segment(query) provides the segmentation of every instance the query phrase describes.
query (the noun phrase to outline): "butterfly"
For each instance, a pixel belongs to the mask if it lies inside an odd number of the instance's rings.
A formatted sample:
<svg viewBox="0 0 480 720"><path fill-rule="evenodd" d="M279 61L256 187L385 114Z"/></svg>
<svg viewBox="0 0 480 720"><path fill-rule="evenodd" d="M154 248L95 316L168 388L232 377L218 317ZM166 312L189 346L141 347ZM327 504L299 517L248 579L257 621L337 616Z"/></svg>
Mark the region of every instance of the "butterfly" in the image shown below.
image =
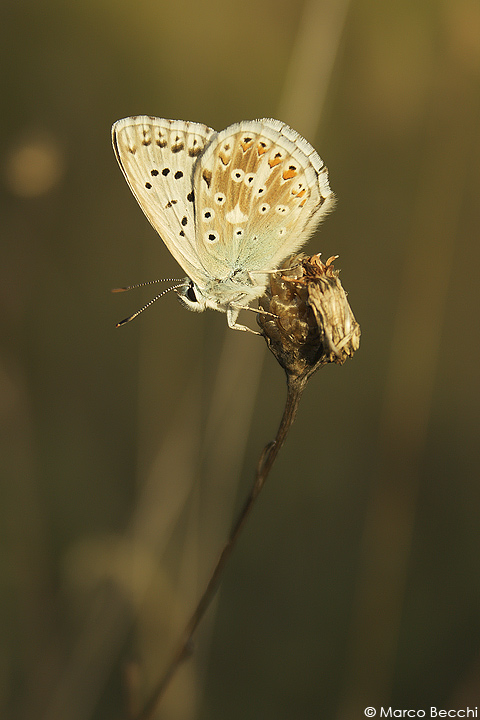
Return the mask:
<svg viewBox="0 0 480 720"><path fill-rule="evenodd" d="M119 120L112 126L112 142L117 159L129 186L144 213L188 277L173 288L187 309L200 311L210 308L226 313L229 328L254 332L236 321L241 309L250 309L249 304L264 294L269 273L276 271L285 259L304 245L325 215L334 206L334 196L329 186L327 168L313 147L295 131L279 120L263 119L236 123L219 132L199 123L144 116L135 116Z"/></svg>

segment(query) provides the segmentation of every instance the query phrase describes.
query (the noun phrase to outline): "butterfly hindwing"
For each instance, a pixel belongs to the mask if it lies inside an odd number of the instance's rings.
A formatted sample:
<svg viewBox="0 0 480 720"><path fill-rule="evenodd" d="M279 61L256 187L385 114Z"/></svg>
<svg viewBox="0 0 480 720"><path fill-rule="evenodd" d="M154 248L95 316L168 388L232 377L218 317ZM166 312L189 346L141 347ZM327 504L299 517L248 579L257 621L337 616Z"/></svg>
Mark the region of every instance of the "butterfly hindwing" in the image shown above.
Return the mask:
<svg viewBox="0 0 480 720"><path fill-rule="evenodd" d="M197 251L202 263L219 277L227 277L235 268L255 272L275 269L285 257L303 245L326 213L333 205L334 197L329 187L326 167L312 146L293 130L279 121L266 119L255 121L246 121L231 126L214 137L199 158L194 171L194 184L196 195L196 233Z"/></svg>

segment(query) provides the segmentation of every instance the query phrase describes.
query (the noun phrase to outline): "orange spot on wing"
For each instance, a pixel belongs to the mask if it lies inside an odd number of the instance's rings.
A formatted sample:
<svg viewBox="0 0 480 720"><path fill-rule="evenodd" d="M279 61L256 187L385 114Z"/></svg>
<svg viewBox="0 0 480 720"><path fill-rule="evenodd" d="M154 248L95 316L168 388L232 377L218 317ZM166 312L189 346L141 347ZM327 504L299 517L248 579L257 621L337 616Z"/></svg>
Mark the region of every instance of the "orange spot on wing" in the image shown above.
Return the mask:
<svg viewBox="0 0 480 720"><path fill-rule="evenodd" d="M290 179L296 176L297 173L295 169L293 169L289 168L289 169L284 171L283 174L283 179L286 180Z"/></svg>
<svg viewBox="0 0 480 720"><path fill-rule="evenodd" d="M278 165L281 161L281 157L278 157L277 155L272 158L269 159L269 166L272 168Z"/></svg>
<svg viewBox="0 0 480 720"><path fill-rule="evenodd" d="M259 143L257 147L257 151L259 156L263 155L267 150L267 149L264 143Z"/></svg>
<svg viewBox="0 0 480 720"><path fill-rule="evenodd" d="M308 198L305 198L300 202L299 207L303 207L305 204Z"/></svg>
<svg viewBox="0 0 480 720"><path fill-rule="evenodd" d="M223 165L226 166L228 165L231 159L232 158L228 156L221 151L220 150L219 155L220 159Z"/></svg>
<svg viewBox="0 0 480 720"><path fill-rule="evenodd" d="M243 152L245 152L253 145L253 141L251 140L248 142L243 142L243 141L240 143L243 150Z"/></svg>
<svg viewBox="0 0 480 720"><path fill-rule="evenodd" d="M296 197L300 198L304 196L306 192L306 191L307 190L303 189L301 191L297 193Z"/></svg>

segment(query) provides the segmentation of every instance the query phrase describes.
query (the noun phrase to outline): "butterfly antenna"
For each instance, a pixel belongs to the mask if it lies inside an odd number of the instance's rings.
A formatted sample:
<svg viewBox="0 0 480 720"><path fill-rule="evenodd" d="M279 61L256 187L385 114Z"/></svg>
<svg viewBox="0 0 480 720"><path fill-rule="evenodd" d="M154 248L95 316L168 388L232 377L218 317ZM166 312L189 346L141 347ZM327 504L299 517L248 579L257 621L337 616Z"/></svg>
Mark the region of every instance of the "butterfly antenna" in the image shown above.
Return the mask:
<svg viewBox="0 0 480 720"><path fill-rule="evenodd" d="M174 286L168 288L162 292L152 299L140 309L130 316L116 324L116 328L124 325L128 323L142 313L148 308L157 300L163 296L170 291L175 290L181 287L185 287L185 281ZM130 286L132 287L122 288L118 289L117 291L127 290L137 286ZM141 285L147 285L158 281L152 281L149 283L144 283Z"/></svg>
<svg viewBox="0 0 480 720"><path fill-rule="evenodd" d="M111 292L114 293L125 292L129 290L154 284L161 282L178 282L182 280L178 278L163 278L161 279L144 282L130 286L121 287L112 289Z"/></svg>

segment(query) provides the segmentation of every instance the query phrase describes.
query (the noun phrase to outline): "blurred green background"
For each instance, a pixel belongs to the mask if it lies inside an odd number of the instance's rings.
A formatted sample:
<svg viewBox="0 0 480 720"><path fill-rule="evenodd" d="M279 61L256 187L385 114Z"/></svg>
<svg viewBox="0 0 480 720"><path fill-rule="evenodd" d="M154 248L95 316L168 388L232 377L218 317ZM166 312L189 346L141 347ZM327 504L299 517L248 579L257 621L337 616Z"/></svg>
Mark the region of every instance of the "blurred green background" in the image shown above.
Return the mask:
<svg viewBox="0 0 480 720"><path fill-rule="evenodd" d="M224 315L187 313L169 294L131 324L116 331L114 324L153 296L148 290L110 296L111 287L179 275L178 267L140 211L119 170L110 145L110 124L126 115L145 114L203 122L219 130L243 118L280 117L308 139L325 159L339 204L307 247L325 259L334 254L363 336L359 352L342 367L326 367L310 381L295 424L229 565L218 597L198 635L194 655L178 674L157 715L168 720L313 719L358 720L367 706L463 708L480 705L480 539L478 331L480 243L480 5L477 0L267 0L259 1L129 0L4 0L0 11L1 95L1 302L0 717L22 720L107 720L133 716L164 669L175 642L202 589L237 508L248 491L260 451L275 433L285 398L284 376L261 338L228 331Z"/></svg>

